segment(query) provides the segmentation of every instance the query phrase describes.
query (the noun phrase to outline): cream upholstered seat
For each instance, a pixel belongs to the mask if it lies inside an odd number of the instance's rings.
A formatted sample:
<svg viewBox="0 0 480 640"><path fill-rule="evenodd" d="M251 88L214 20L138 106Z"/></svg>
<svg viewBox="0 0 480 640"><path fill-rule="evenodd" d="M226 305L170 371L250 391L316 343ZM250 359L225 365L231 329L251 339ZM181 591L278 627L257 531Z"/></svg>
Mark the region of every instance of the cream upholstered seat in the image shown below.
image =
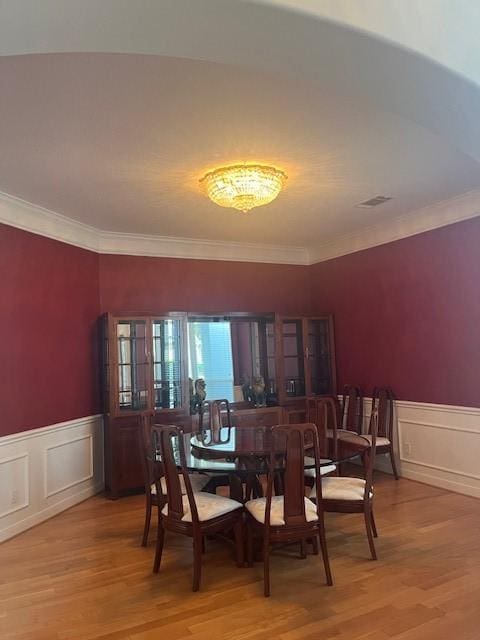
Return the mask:
<svg viewBox="0 0 480 640"><path fill-rule="evenodd" d="M197 509L198 517L200 522L206 521L232 512L243 507L241 503L231 499L216 494L202 493L195 493L195 502ZM182 495L182 501L184 514L182 518L182 522L192 522L192 518L189 501L187 495ZM163 516L168 516L168 503L162 509Z"/></svg>
<svg viewBox="0 0 480 640"><path fill-rule="evenodd" d="M330 477L322 479L322 500L339 500L360 501L364 499L366 481L360 478L346 477ZM310 493L311 499L316 497L315 486ZM371 490L369 497L373 498L373 493Z"/></svg>
<svg viewBox="0 0 480 640"><path fill-rule="evenodd" d="M270 519L271 526L285 526L284 515L284 496L272 496ZM260 523L264 523L265 519L266 501L266 496L248 501L245 505L245 507L252 516ZM318 518L316 505L309 499L305 496L305 514L307 522L312 522L317 520Z"/></svg>
<svg viewBox="0 0 480 640"><path fill-rule="evenodd" d="M332 472L336 471L336 465L331 460L327 459L321 459L321 463L325 466L320 467L321 476L327 475ZM316 472L315 468L306 468L304 471L304 476L316 478ZM304 461L305 466L309 466L311 467L316 464L314 458L309 457L305 456ZM325 465L323 464L329 462L332 464Z"/></svg>
<svg viewBox="0 0 480 640"><path fill-rule="evenodd" d="M389 439L385 437L381 436L377 436L376 441L376 446L379 447L384 446L388 446L391 444ZM362 434L363 437L368 440L371 444L372 440L372 436L369 434Z"/></svg>
<svg viewBox="0 0 480 640"><path fill-rule="evenodd" d="M210 479L210 476L194 473L196 474L189 474L190 482L194 493L199 492L204 488ZM161 489L163 494L167 495L167 486L166 481L164 476L160 480ZM182 494L186 494L186 490L183 475L179 474L180 485ZM156 495L156 485L152 483L151 488L152 494Z"/></svg>

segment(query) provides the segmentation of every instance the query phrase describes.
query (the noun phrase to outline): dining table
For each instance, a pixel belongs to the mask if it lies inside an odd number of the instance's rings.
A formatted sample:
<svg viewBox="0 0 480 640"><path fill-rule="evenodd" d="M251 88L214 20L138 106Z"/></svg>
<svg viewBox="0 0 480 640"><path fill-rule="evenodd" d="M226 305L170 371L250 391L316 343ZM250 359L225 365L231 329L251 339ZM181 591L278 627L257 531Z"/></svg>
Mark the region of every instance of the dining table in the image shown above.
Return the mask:
<svg viewBox="0 0 480 640"><path fill-rule="evenodd" d="M284 460L282 441L278 439L272 440L271 427L263 426L229 425L215 430L205 429L195 433L186 433L182 434L186 469L191 473L200 473L210 475L214 484L216 477L228 477L231 497L244 503L252 494L256 497L263 495L262 485L258 478L268 473L271 459L270 454L273 446L276 469L280 477ZM335 457L329 454L334 448L330 446L327 437L321 439L321 457L319 464L321 476L335 471L340 464L362 456L369 445L367 440L354 432L346 430L337 430L337 453ZM305 452L304 465L306 471L315 469L315 461L307 444ZM180 449L176 448L177 461L180 468Z"/></svg>

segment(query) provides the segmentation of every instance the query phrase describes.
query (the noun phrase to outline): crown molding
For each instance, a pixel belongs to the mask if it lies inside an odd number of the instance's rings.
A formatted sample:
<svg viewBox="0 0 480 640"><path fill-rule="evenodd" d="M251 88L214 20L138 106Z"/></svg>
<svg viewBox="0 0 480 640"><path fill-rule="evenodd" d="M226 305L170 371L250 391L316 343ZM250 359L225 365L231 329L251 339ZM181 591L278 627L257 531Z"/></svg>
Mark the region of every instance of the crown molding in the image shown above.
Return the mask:
<svg viewBox="0 0 480 640"><path fill-rule="evenodd" d="M328 242L309 249L309 264L314 264L412 236L472 218L480 215L480 190L473 190L450 199L438 202L423 208L384 222L364 228L356 232L339 236Z"/></svg>
<svg viewBox="0 0 480 640"><path fill-rule="evenodd" d="M429 231L480 215L480 190L474 190L455 197L353 233L343 235L309 249L304 247L218 241L202 239L168 237L103 231L0 191L0 223L102 254L111 254L211 260L301 265L310 265Z"/></svg>
<svg viewBox="0 0 480 640"><path fill-rule="evenodd" d="M0 223L1 223L98 253L158 257L266 263L301 265L308 265L308 253L306 248L263 244L230 242L201 239L168 237L103 231L0 191Z"/></svg>
<svg viewBox="0 0 480 640"><path fill-rule="evenodd" d="M73 220L67 217L0 191L0 223L15 227L23 230L92 251L98 251L98 230L91 226Z"/></svg>
<svg viewBox="0 0 480 640"><path fill-rule="evenodd" d="M308 252L306 248L292 246L292 247L251 243L243 243L172 237L167 237L100 231L99 236L99 252L103 254L119 254L160 257L248 262L304 265L308 265Z"/></svg>

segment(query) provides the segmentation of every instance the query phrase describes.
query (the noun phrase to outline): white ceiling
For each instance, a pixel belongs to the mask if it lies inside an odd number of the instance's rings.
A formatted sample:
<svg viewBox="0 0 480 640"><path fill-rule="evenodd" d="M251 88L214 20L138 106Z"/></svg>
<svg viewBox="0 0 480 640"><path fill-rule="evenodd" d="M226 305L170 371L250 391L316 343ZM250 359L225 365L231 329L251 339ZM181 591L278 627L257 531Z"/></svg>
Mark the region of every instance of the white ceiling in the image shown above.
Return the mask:
<svg viewBox="0 0 480 640"><path fill-rule="evenodd" d="M476 85L421 56L355 30L272 6L254 6L254 2L205 0L146 3L117 2L113 14L105 9L110 2L57 2L45 0L40 14L36 3L18 0L0 5L0 39L6 53L31 53L0 57L0 190L101 230L134 234L244 242L313 248L349 234L402 218L405 214L471 190L480 185L480 133L477 123L480 92ZM251 160L274 164L288 172L288 186L275 202L246 215L211 204L200 191L197 181L204 171L225 163ZM380 194L394 196L394 200L373 210L357 209L354 204ZM153 35L163 55L137 55L154 52ZM133 5L137 6L136 21L126 22ZM158 10L154 21L146 8Z"/></svg>

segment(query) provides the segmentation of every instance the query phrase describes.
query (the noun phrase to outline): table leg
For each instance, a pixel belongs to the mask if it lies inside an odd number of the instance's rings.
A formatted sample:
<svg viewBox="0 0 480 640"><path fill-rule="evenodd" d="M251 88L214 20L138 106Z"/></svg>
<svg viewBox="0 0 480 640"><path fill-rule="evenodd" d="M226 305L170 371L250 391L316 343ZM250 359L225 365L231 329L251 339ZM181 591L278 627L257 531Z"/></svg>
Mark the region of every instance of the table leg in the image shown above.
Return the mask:
<svg viewBox="0 0 480 640"><path fill-rule="evenodd" d="M242 481L237 474L231 473L229 475L230 497L232 499L242 503L244 502L244 497Z"/></svg>

